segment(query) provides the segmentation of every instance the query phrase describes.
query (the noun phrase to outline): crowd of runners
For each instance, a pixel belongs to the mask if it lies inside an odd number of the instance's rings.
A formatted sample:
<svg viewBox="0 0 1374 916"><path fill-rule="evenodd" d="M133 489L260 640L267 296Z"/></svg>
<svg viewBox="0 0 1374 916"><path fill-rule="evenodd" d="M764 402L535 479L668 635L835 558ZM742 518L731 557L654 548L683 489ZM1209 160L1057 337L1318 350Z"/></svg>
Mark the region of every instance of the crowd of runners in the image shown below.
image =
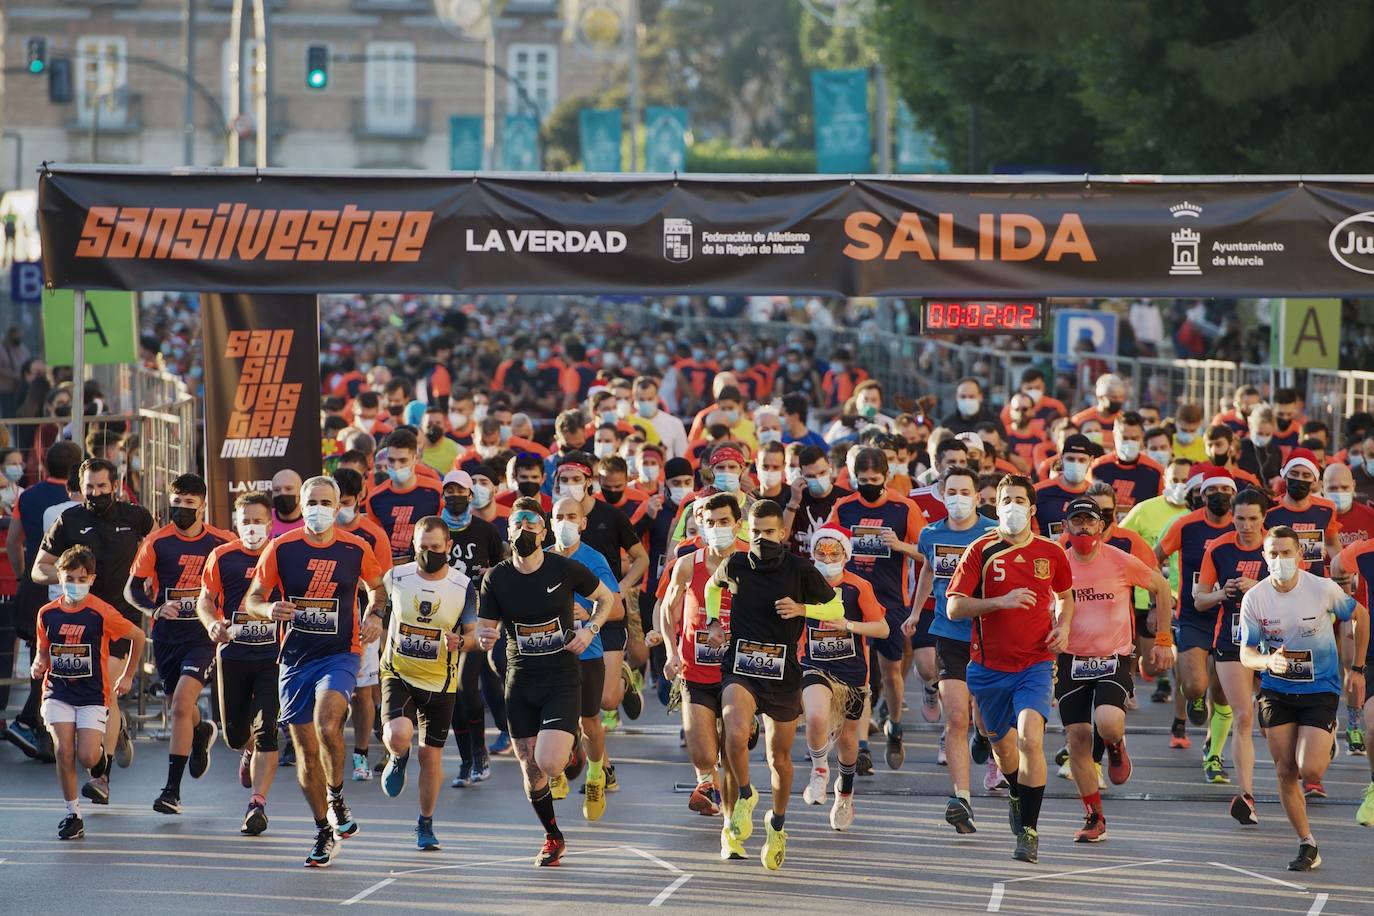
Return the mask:
<svg viewBox="0 0 1374 916"><path fill-rule="evenodd" d="M434 817L446 780L459 789L491 779L490 755L513 753L543 839L535 863L557 866L567 847L557 803L577 791L585 821L599 821L618 787L612 733L651 702L680 709L684 766L695 774L684 817L718 817L721 857L783 867L794 783L805 805L826 806L836 832L862 824L863 777L908 765L903 729L912 716L943 725L938 758L951 783L944 820L960 835L982 830L997 811L973 805L973 784L1004 794L1016 859L1035 863L1047 776L1056 767L1082 797L1084 844L1108 837L1102 789L1131 779L1130 712L1144 703L1174 703L1171 747L1197 760L1199 781L1234 784L1237 827L1256 825L1254 724L1274 761L1283 810L1300 844L1288 868L1309 871L1322 861L1305 809L1339 743L1363 755L1369 645L1368 587L1374 561L1374 418L1356 414L1339 434L1305 418L1297 391L1239 388L1231 405L1142 403L1116 375L1102 374L1084 410L1055 399L1041 370L1028 368L1015 391L992 391L977 377L960 380L948 409L896 413L849 353L816 354L814 338L774 352L736 351L725 365L689 340L677 351L652 341L589 352L582 340L548 334L514 344L485 387L462 387L454 339L436 335L403 376L341 357L325 381L323 467L280 469L269 491L240 494L227 530L208 524L204 478L188 472L172 481L166 520L129 501L129 465L113 431L98 455L62 438L45 448L41 479L16 494L8 545L34 684L5 736L31 756L54 758L65 809L58 837L82 838L91 806L108 805L135 747L119 711L148 641L170 724L166 784L151 807L174 817L227 743L246 795L242 834L268 831L274 776L291 764L319 831L304 864L325 867L361 828L345 798L373 780L393 799L414 782L417 848L440 849ZM1355 818L1374 827L1374 773ZM457 774L443 772L443 751L451 737L462 761ZM1208 729L1197 755L1186 725ZM541 413L551 418L552 441L535 428Z"/></svg>

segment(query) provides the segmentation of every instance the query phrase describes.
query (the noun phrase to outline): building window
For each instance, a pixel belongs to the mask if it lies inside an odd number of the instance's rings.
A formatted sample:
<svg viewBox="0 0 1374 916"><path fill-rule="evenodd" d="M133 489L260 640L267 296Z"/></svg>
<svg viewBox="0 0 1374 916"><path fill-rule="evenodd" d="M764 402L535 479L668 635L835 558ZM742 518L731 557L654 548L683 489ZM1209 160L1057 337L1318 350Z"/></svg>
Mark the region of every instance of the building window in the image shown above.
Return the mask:
<svg viewBox="0 0 1374 916"><path fill-rule="evenodd" d="M239 111L250 116L255 116L255 100L260 81L256 68L257 57L261 49L260 43L256 39L244 37L242 44L242 49L240 57L240 68L242 76L239 104ZM233 86L230 70L232 43L226 39L222 44L222 103L226 118L231 108Z"/></svg>
<svg viewBox="0 0 1374 916"><path fill-rule="evenodd" d="M90 124L96 107L100 105L100 121L111 125L124 124L128 115L127 80L127 40L119 36L85 36L78 39L76 62L76 93L77 115L81 123Z"/></svg>
<svg viewBox="0 0 1374 916"><path fill-rule="evenodd" d="M507 111L533 113L527 111L528 106L523 103L515 81L523 85L526 92L539 107L538 115L541 121L549 116L557 103L557 46L553 44L537 44L515 43L508 47L507 69L513 80L507 82Z"/></svg>
<svg viewBox="0 0 1374 916"><path fill-rule="evenodd" d="M366 91L365 107L367 127L382 129L406 129L414 126L416 110L415 90L416 86L415 45L409 42L369 42L366 47L365 85Z"/></svg>

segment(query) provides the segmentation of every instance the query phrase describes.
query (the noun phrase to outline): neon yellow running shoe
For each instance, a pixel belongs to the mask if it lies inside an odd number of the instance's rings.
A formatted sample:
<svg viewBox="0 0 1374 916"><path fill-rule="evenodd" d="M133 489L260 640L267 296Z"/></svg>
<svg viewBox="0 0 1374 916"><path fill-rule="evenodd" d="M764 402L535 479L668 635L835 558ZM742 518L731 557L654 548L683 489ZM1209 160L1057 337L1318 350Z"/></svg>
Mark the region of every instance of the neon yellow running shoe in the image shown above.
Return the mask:
<svg viewBox="0 0 1374 916"><path fill-rule="evenodd" d="M1356 816L1357 823L1363 826L1374 826L1374 781L1365 786L1362 802L1357 811Z"/></svg>
<svg viewBox="0 0 1374 916"><path fill-rule="evenodd" d="M584 818L590 822L599 820L605 812L606 806L605 778L604 774L594 781L589 776L584 785L585 792L583 806Z"/></svg>
<svg viewBox="0 0 1374 916"><path fill-rule="evenodd" d="M760 854L761 863L767 870L778 870L782 867L785 856L787 834L785 830L775 830L769 822L766 826L767 832L766 842Z"/></svg>
<svg viewBox="0 0 1374 916"><path fill-rule="evenodd" d="M728 825L722 828L721 835L720 857L722 861L741 860L746 859L746 852L742 843L735 838Z"/></svg>
<svg viewBox="0 0 1374 916"><path fill-rule="evenodd" d="M549 778L549 786L553 799L557 801L561 801L567 797L569 793L569 783L565 775L560 773Z"/></svg>
<svg viewBox="0 0 1374 916"><path fill-rule="evenodd" d="M740 797L735 804L729 820L728 828L738 841L743 842L751 837L753 829L752 816L758 801L759 794L756 788L751 793L748 799Z"/></svg>

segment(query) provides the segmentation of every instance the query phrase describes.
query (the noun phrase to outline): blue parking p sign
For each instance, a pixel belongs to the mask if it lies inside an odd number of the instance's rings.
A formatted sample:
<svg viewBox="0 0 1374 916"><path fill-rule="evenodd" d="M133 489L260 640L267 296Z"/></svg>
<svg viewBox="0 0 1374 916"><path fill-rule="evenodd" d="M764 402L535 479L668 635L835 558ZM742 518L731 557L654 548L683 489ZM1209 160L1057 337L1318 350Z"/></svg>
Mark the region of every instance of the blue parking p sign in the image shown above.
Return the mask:
<svg viewBox="0 0 1374 916"><path fill-rule="evenodd" d="M1065 354L1077 354L1081 341L1086 339L1091 345L1091 352L1097 355L1111 357L1117 355L1119 317L1113 312L1078 309L1055 310L1055 325L1054 348L1057 356L1056 371L1072 372L1078 363L1078 357L1063 358Z"/></svg>
<svg viewBox="0 0 1374 916"><path fill-rule="evenodd" d="M10 273L11 287L11 298L14 303L36 304L41 301L43 286L43 276L41 262L16 262L12 265Z"/></svg>

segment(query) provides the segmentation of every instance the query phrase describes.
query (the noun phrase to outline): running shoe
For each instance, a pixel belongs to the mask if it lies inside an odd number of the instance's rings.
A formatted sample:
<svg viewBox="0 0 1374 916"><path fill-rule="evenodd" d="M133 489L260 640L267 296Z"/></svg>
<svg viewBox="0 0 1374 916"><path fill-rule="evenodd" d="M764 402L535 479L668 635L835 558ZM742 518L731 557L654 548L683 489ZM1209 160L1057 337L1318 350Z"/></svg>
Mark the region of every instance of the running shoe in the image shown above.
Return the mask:
<svg viewBox="0 0 1374 916"><path fill-rule="evenodd" d="M1170 749L1187 749L1191 747L1191 742L1186 733L1186 726L1182 720L1175 720L1171 726L1170 736Z"/></svg>
<svg viewBox="0 0 1374 916"><path fill-rule="evenodd" d="M708 781L697 785L692 792L688 804L689 809L704 816L714 816L719 814L720 809L713 796L715 791L714 782Z"/></svg>
<svg viewBox="0 0 1374 916"><path fill-rule="evenodd" d="M84 837L84 820L75 813L70 813L59 823L58 836L59 840L69 840L80 839Z"/></svg>
<svg viewBox="0 0 1374 916"><path fill-rule="evenodd" d="M824 768L812 768L808 783L803 792L804 803L811 805L822 805L826 803L827 797L828 769Z"/></svg>
<svg viewBox="0 0 1374 916"><path fill-rule="evenodd" d="M1364 787L1361 803L1356 813L1356 823L1362 826L1374 826L1374 781Z"/></svg>
<svg viewBox="0 0 1374 916"><path fill-rule="evenodd" d="M190 754L187 769L192 778L200 778L208 771L211 761L210 748L213 744L218 734L218 728L214 722L204 720L195 726Z"/></svg>
<svg viewBox="0 0 1374 916"><path fill-rule="evenodd" d="M1314 870L1320 866L1322 861L1317 846L1311 844L1303 843L1299 848L1297 856L1288 863L1287 870L1304 872Z"/></svg>
<svg viewBox="0 0 1374 916"><path fill-rule="evenodd" d="M38 757L38 734L37 730L16 720L10 722L4 734L5 738L21 750L28 758L32 759Z"/></svg>
<svg viewBox="0 0 1374 916"><path fill-rule="evenodd" d="M583 804L583 812L585 820L592 822L599 820L604 814L606 807L606 791L605 787L606 775L604 771L599 779L594 780L589 776L585 782L583 788L584 799Z"/></svg>
<svg viewBox="0 0 1374 916"><path fill-rule="evenodd" d="M82 795L97 805L109 805L109 782L108 775L90 779L85 783L82 790Z"/></svg>
<svg viewBox="0 0 1374 916"><path fill-rule="evenodd" d="M1348 752L1352 755L1357 756L1362 756L1366 755L1366 747L1362 728L1352 725L1347 728L1346 735Z"/></svg>
<svg viewBox="0 0 1374 916"><path fill-rule="evenodd" d="M956 796L950 798L947 804L945 815L946 822L953 826L957 833L963 835L975 833L976 829L973 820L971 805L962 798Z"/></svg>
<svg viewBox="0 0 1374 916"><path fill-rule="evenodd" d="M179 797L170 787L164 787L152 806L155 811L165 814L177 815L181 814L181 805Z"/></svg>
<svg viewBox="0 0 1374 916"><path fill-rule="evenodd" d="M440 851L440 844L434 833L432 818L420 817L415 828L417 850L426 851Z"/></svg>
<svg viewBox="0 0 1374 916"><path fill-rule="evenodd" d="M238 773L240 782L242 787L248 789L252 789L251 763L253 751L250 747L244 749L241 755Z"/></svg>
<svg viewBox="0 0 1374 916"><path fill-rule="evenodd" d="M1172 689L1171 684L1168 678L1162 676L1157 679L1154 691L1151 696L1152 703L1169 703L1172 699Z"/></svg>
<svg viewBox="0 0 1374 916"><path fill-rule="evenodd" d="M1008 787L1008 783L994 759L989 758L986 764L985 776L983 782L985 790L990 792L994 792Z"/></svg>
<svg viewBox="0 0 1374 916"><path fill-rule="evenodd" d="M134 757L134 748L127 729L127 717L121 717L120 729L117 739L114 755L116 764L121 768L127 769L132 764Z"/></svg>
<svg viewBox="0 0 1374 916"><path fill-rule="evenodd" d="M1066 760L1057 769L1056 774L1059 778L1066 779L1073 779L1070 761Z"/></svg>
<svg viewBox="0 0 1374 916"><path fill-rule="evenodd" d="M1057 751L1054 757L1054 761L1056 764L1061 766L1067 762L1070 756L1068 746L1066 744Z"/></svg>
<svg viewBox="0 0 1374 916"><path fill-rule="evenodd" d="M876 732L883 732L889 717L887 701L884 697L873 707L872 724L875 726L873 730Z"/></svg>
<svg viewBox="0 0 1374 916"><path fill-rule="evenodd" d="M1124 737L1119 743L1106 745L1108 764L1107 772L1111 782L1116 785L1121 785L1127 782L1132 775L1133 769L1131 760L1126 750Z"/></svg>
<svg viewBox="0 0 1374 916"><path fill-rule="evenodd" d="M643 698L642 693L644 685L643 676L638 670L634 669L626 662L622 662L621 676L624 683L624 693L621 705L629 719L637 720L643 711Z"/></svg>
<svg viewBox="0 0 1374 916"><path fill-rule="evenodd" d="M1009 825L1013 834L1019 837L1022 832L1021 803L1019 798L1013 797L1009 797L1009 806L1008 811Z"/></svg>
<svg viewBox="0 0 1374 916"><path fill-rule="evenodd" d="M602 712L602 723L604 730L608 733L616 731L620 725L620 718L618 710L607 710Z"/></svg>
<svg viewBox="0 0 1374 916"><path fill-rule="evenodd" d="M737 860L742 860L746 858L746 852L742 843L736 839L727 825L722 828L721 835L720 857L722 861Z"/></svg>
<svg viewBox="0 0 1374 916"><path fill-rule="evenodd" d="M338 852L339 842L331 828L326 827L319 830L312 850L305 860L304 867L319 868L328 867Z"/></svg>
<svg viewBox="0 0 1374 916"><path fill-rule="evenodd" d="M1231 816L1241 824L1249 826L1259 824L1254 799L1250 796L1243 793L1234 797L1231 802L1230 811Z"/></svg>
<svg viewBox="0 0 1374 916"><path fill-rule="evenodd" d="M854 821L855 813L852 793L845 794L840 791L840 779L837 777L834 787L835 791L835 797L830 814L830 822L833 829L839 832L847 831Z"/></svg>
<svg viewBox="0 0 1374 916"><path fill-rule="evenodd" d="M1303 787L1305 798L1327 798L1327 794L1321 781L1313 781L1311 782L1304 782Z"/></svg>
<svg viewBox="0 0 1374 916"><path fill-rule="evenodd" d="M353 758L352 781L365 781L373 778L372 770L366 756L354 752Z"/></svg>
<svg viewBox="0 0 1374 916"><path fill-rule="evenodd" d="M547 836L545 841L534 861L537 867L556 867L560 865L561 858L565 852L566 846L564 839Z"/></svg>
<svg viewBox="0 0 1374 916"><path fill-rule="evenodd" d="M927 686L924 690L922 706L922 715L927 722L934 723L940 721L941 715L941 706L938 691Z"/></svg>
<svg viewBox="0 0 1374 916"><path fill-rule="evenodd" d="M1138 711L1140 707L1136 696L1133 692L1128 695L1125 707L1127 711Z"/></svg>
<svg viewBox="0 0 1374 916"><path fill-rule="evenodd" d="M330 801L328 816L334 831L340 839L347 839L357 834L359 830L359 824L355 821L347 803L342 798Z"/></svg>
<svg viewBox="0 0 1374 916"><path fill-rule="evenodd" d="M1207 782L1215 784L1229 784L1230 779L1219 756L1208 756L1204 762L1204 777Z"/></svg>
<svg viewBox="0 0 1374 916"><path fill-rule="evenodd" d="M903 733L901 725L889 720L886 727L886 741L885 760L890 770L900 770L904 762L905 754L903 742Z"/></svg>
<svg viewBox="0 0 1374 916"><path fill-rule="evenodd" d="M391 755L384 745L381 750L381 754L378 761L373 764L372 768L374 776L380 776L385 769Z"/></svg>
<svg viewBox="0 0 1374 916"><path fill-rule="evenodd" d="M937 752L936 763L940 766L948 766L946 747L946 736L942 733L940 737Z"/></svg>
<svg viewBox="0 0 1374 916"><path fill-rule="evenodd" d="M486 749L479 747L472 764L472 768L471 783L474 784L486 781L490 778L491 774L489 758Z"/></svg>
<svg viewBox="0 0 1374 916"><path fill-rule="evenodd" d="M510 735L503 730L498 732L496 739L488 747L488 751L490 755L497 756L510 753L512 749Z"/></svg>
<svg viewBox="0 0 1374 916"><path fill-rule="evenodd" d="M856 775L861 776L872 776L874 772L873 762L870 748L866 746L861 746L858 751L856 762Z"/></svg>
<svg viewBox="0 0 1374 916"><path fill-rule="evenodd" d="M761 730L761 725L759 717L755 715L752 721L750 734L748 744L748 750L753 751L757 745Z"/></svg>
<svg viewBox="0 0 1374 916"><path fill-rule="evenodd" d="M284 767L293 767L296 763L296 754L293 742L290 740L289 735L281 747L279 761L279 766Z"/></svg>
<svg viewBox="0 0 1374 916"><path fill-rule="evenodd" d="M409 753L402 757L390 756L381 780L383 793L390 798L397 798L402 792L406 783L406 773L409 757ZM457 787L457 779L453 783Z"/></svg>
<svg viewBox="0 0 1374 916"><path fill-rule="evenodd" d="M679 728L679 748L686 748L687 744L685 734L685 729Z"/></svg>
<svg viewBox="0 0 1374 916"><path fill-rule="evenodd" d="M1097 843L1107 838L1106 822L1102 814L1096 810L1085 815L1084 826L1075 833L1074 842L1079 843Z"/></svg>
<svg viewBox="0 0 1374 916"><path fill-rule="evenodd" d="M570 782L577 780L583 771L586 761L586 756L581 746L581 742L575 742L564 769L564 774Z"/></svg>
<svg viewBox="0 0 1374 916"><path fill-rule="evenodd" d="M451 787L456 788L464 788L472 783L472 763L464 761L460 765L460 769L459 773L451 782Z"/></svg>
<svg viewBox="0 0 1374 916"><path fill-rule="evenodd" d="M1019 832L1013 859L1033 864L1038 863L1038 831L1034 828L1026 827Z"/></svg>
<svg viewBox="0 0 1374 916"><path fill-rule="evenodd" d="M1094 762L1094 765L1099 789L1106 789L1108 785L1101 763Z"/></svg>
<svg viewBox="0 0 1374 916"><path fill-rule="evenodd" d="M568 796L570 789L568 780L563 774L559 773L549 778L549 787L552 797L556 801L560 801L564 799Z"/></svg>
<svg viewBox="0 0 1374 916"><path fill-rule="evenodd" d="M772 827L771 822L767 824L767 834L765 844L760 854L760 861L767 870L778 870L782 867L785 857L787 834L785 830L776 830Z"/></svg>
<svg viewBox="0 0 1374 916"><path fill-rule="evenodd" d="M741 843L751 837L753 830L752 816L759 799L759 791L753 790L748 798L739 798L735 804L728 823L729 830Z"/></svg>
<svg viewBox="0 0 1374 916"><path fill-rule="evenodd" d="M1207 720L1207 706L1205 697L1200 697L1187 702L1187 717L1189 722L1195 726L1201 726L1205 724Z"/></svg>
<svg viewBox="0 0 1374 916"><path fill-rule="evenodd" d="M259 835L265 831L268 825L268 819L265 813L265 807L250 802L246 812L244 821L240 829L241 834L254 836Z"/></svg>
<svg viewBox="0 0 1374 916"><path fill-rule="evenodd" d="M990 758L992 749L990 739L979 731L975 727L970 738L970 751L973 762L980 765L984 764Z"/></svg>
<svg viewBox="0 0 1374 916"><path fill-rule="evenodd" d="M607 792L615 792L619 790L619 786L614 765L607 765L604 767L605 787Z"/></svg>

